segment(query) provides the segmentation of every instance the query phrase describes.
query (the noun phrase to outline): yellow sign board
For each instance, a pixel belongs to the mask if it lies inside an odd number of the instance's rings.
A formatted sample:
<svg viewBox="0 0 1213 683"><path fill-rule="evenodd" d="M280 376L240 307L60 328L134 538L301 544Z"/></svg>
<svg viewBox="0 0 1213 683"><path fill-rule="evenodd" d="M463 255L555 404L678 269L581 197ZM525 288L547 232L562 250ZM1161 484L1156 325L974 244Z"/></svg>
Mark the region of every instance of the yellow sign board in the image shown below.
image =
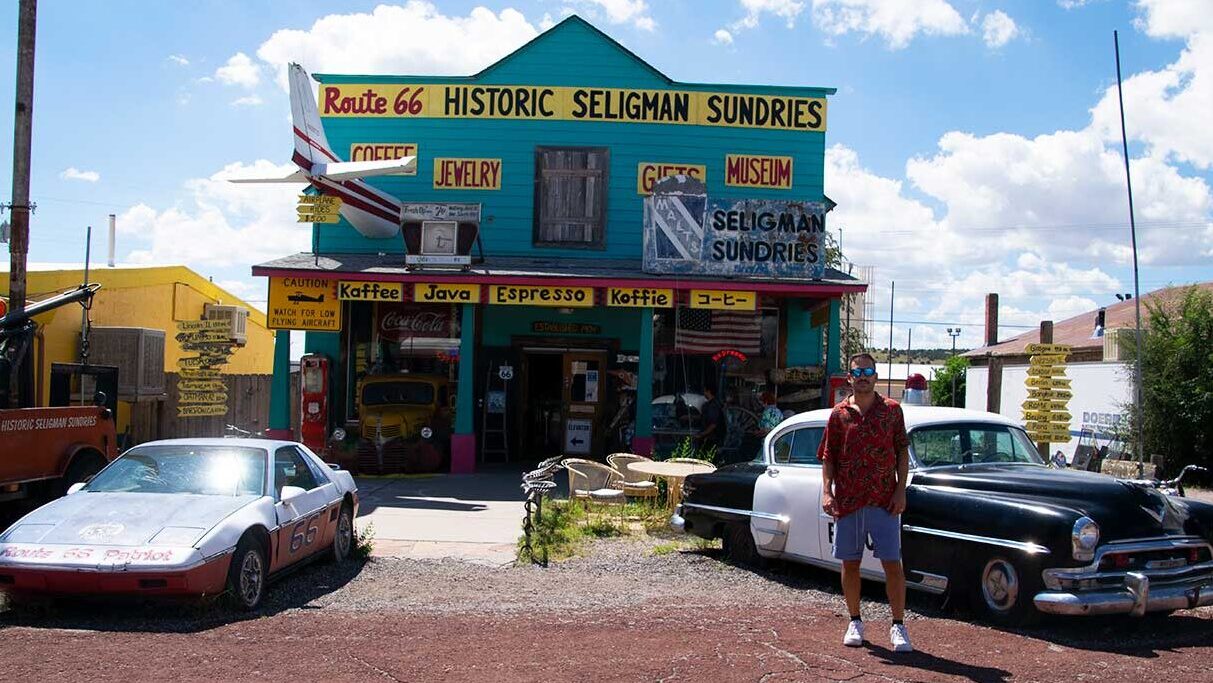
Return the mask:
<svg viewBox="0 0 1213 683"><path fill-rule="evenodd" d="M479 303L481 298L481 285L475 284L415 283L414 288L414 301L428 303Z"/></svg>
<svg viewBox="0 0 1213 683"><path fill-rule="evenodd" d="M318 103L321 117L456 118L642 123L736 127L813 132L826 131L827 100L817 97L667 90L643 90L573 86L422 84L348 83L320 85Z"/></svg>
<svg viewBox="0 0 1213 683"><path fill-rule="evenodd" d="M219 380L182 380L177 383L177 387L179 391L197 392L205 392L226 391L226 387L223 381Z"/></svg>
<svg viewBox="0 0 1213 683"><path fill-rule="evenodd" d="M697 309L738 310L754 311L757 307L757 296L755 292L723 290L705 290L693 289L690 293L690 307Z"/></svg>
<svg viewBox="0 0 1213 683"><path fill-rule="evenodd" d="M229 344L233 343L230 333L226 331L199 331L195 332L179 333L175 339L184 344Z"/></svg>
<svg viewBox="0 0 1213 683"><path fill-rule="evenodd" d="M337 281L316 278L296 277L270 277L267 307L267 328L318 331L338 331L342 328L341 313L341 303L337 296Z"/></svg>
<svg viewBox="0 0 1213 683"><path fill-rule="evenodd" d="M1065 401L1072 398L1072 392L1062 389L1036 388L1029 388L1027 397L1031 400L1040 400Z"/></svg>
<svg viewBox="0 0 1213 683"><path fill-rule="evenodd" d="M765 188L776 189L791 189L793 181L793 158L784 156L762 156L738 154L727 154L725 161L725 186L737 187Z"/></svg>
<svg viewBox="0 0 1213 683"><path fill-rule="evenodd" d="M1033 343L1026 346L1026 353L1030 355L1068 355L1071 351L1071 345Z"/></svg>
<svg viewBox="0 0 1213 683"><path fill-rule="evenodd" d="M1068 424L1073 417L1067 412L1056 412L1049 410L1024 410L1023 415L1025 420L1033 420L1041 422L1055 422Z"/></svg>
<svg viewBox="0 0 1213 683"><path fill-rule="evenodd" d="M1029 436L1033 441L1043 443L1067 443L1071 441L1072 437L1068 431L1062 431L1045 431L1039 432L1029 431Z"/></svg>
<svg viewBox="0 0 1213 683"><path fill-rule="evenodd" d="M590 287L559 287L512 285L490 285L488 303L493 304L542 306L553 307L581 307L586 308L594 306L594 289Z"/></svg>
<svg viewBox="0 0 1213 683"><path fill-rule="evenodd" d="M404 283L352 281L339 281L337 287L337 295L340 300L383 302L401 302L404 298Z"/></svg>
<svg viewBox="0 0 1213 683"><path fill-rule="evenodd" d="M310 223L335 224L340 222L340 214L336 212L328 213L322 213L305 211L301 208L300 212L297 215L297 223Z"/></svg>
<svg viewBox="0 0 1213 683"><path fill-rule="evenodd" d="M637 174L637 193L644 196L650 195L656 182L664 178L675 175L684 175L706 184L707 167L703 165L660 162L639 162Z"/></svg>
<svg viewBox="0 0 1213 683"><path fill-rule="evenodd" d="M177 417L196 417L219 416L226 415L228 411L228 406L224 403L219 403L215 404L198 404L178 405Z"/></svg>
<svg viewBox="0 0 1213 683"><path fill-rule="evenodd" d="M394 160L412 156L418 156L419 148L417 143L362 142L356 142L350 144L349 161L373 161ZM416 166L411 172L402 172L392 175L416 175Z"/></svg>
<svg viewBox="0 0 1213 683"><path fill-rule="evenodd" d="M433 189L440 190L499 190L501 186L502 159L498 158L435 158L433 170Z"/></svg>
<svg viewBox="0 0 1213 683"><path fill-rule="evenodd" d="M321 212L336 211L344 203L341 197L334 195L304 194L299 194L298 199L299 209L302 211L306 207L314 207L314 210Z"/></svg>
<svg viewBox="0 0 1213 683"><path fill-rule="evenodd" d="M1065 410L1067 406L1067 402L1059 400L1057 401L1047 400L1027 400L1020 405L1026 411L1040 411Z"/></svg>
<svg viewBox="0 0 1213 683"><path fill-rule="evenodd" d="M611 287L607 289L606 304L611 307L643 307L668 308L674 306L674 293L672 289Z"/></svg>
<svg viewBox="0 0 1213 683"><path fill-rule="evenodd" d="M206 356L186 357L180 358L176 361L179 368L188 369L208 368L217 365L226 364L226 358L219 358L215 356L205 355Z"/></svg>
<svg viewBox="0 0 1213 683"><path fill-rule="evenodd" d="M1038 366L1061 365L1065 363L1066 359L1066 355L1058 354L1053 355L1035 355L1031 356L1029 361L1031 366Z"/></svg>
<svg viewBox="0 0 1213 683"><path fill-rule="evenodd" d="M178 397L178 404L203 404L226 403L228 397L225 392L208 392L180 391Z"/></svg>
<svg viewBox="0 0 1213 683"><path fill-rule="evenodd" d="M1042 377L1028 377L1025 382L1029 387L1048 388L1069 388L1072 381L1068 378Z"/></svg>
<svg viewBox="0 0 1213 683"><path fill-rule="evenodd" d="M219 369L203 368L179 368L178 374L181 379L197 380L212 379L217 379L222 377L222 373Z"/></svg>
<svg viewBox="0 0 1213 683"><path fill-rule="evenodd" d="M1028 376L1039 376L1043 377L1054 376L1063 376L1065 373L1065 365L1033 365L1028 367L1027 372Z"/></svg>
<svg viewBox="0 0 1213 683"><path fill-rule="evenodd" d="M178 332L224 331L231 333L231 322L227 320L184 320L175 322Z"/></svg>

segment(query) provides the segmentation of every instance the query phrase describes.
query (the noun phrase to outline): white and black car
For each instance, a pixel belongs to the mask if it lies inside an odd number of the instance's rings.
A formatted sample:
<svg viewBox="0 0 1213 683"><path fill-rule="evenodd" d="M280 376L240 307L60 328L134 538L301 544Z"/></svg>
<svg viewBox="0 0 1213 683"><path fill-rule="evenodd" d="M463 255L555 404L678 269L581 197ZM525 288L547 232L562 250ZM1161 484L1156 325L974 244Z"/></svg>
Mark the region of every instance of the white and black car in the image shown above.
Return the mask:
<svg viewBox="0 0 1213 683"><path fill-rule="evenodd" d="M1021 426L997 414L959 409L903 406L910 439L911 475L902 522L903 558L909 587L929 592L965 595L995 621L1020 622L1040 612L1067 615L1162 612L1213 604L1213 505L1161 493L1156 482L1123 480L1100 474L1047 467ZM816 410L787 419L768 434L756 461L725 466L712 473L689 476L684 482L683 501L670 521L674 528L708 539L721 538L729 556L745 563L776 557L838 570L840 566L831 553L834 520L821 510L821 467L816 454L831 410ZM863 577L883 581L881 565L869 552L862 558Z"/></svg>

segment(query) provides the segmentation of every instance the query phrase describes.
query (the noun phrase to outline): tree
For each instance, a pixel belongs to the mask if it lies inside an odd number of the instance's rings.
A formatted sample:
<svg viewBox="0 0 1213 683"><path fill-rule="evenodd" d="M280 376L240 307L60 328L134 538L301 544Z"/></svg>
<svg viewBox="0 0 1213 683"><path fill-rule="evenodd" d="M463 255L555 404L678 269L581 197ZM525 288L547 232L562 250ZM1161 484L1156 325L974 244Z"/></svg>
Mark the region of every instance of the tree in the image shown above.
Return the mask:
<svg viewBox="0 0 1213 683"><path fill-rule="evenodd" d="M967 358L957 355L947 360L943 369L937 372L930 382L931 403L936 406L944 406L963 407L965 403L966 379L969 362Z"/></svg>
<svg viewBox="0 0 1213 683"><path fill-rule="evenodd" d="M1174 473L1187 464L1213 466L1213 292L1197 287L1189 287L1170 296L1156 297L1146 303L1147 315L1143 323L1142 376L1142 404L1145 454L1158 459L1162 471ZM1132 401L1122 407L1124 414L1129 415L1127 444L1136 444L1138 426ZM1131 383L1135 369L1135 349L1130 347L1127 376Z"/></svg>

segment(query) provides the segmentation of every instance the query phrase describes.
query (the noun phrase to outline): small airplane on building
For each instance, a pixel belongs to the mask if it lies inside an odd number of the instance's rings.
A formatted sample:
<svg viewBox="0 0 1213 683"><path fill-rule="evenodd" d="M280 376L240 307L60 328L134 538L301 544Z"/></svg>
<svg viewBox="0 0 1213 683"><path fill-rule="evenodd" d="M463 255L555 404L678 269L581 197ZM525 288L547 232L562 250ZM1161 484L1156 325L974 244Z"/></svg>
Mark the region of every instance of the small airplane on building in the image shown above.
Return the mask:
<svg viewBox="0 0 1213 683"><path fill-rule="evenodd" d="M400 232L400 200L363 182L361 178L415 172L417 159L413 156L390 160L343 162L330 147L325 135L308 73L299 65L292 62L288 68L288 76L295 150L292 159L299 169L281 177L231 178L232 183L308 183L322 195L341 198L340 215L362 235L369 238L391 238Z"/></svg>

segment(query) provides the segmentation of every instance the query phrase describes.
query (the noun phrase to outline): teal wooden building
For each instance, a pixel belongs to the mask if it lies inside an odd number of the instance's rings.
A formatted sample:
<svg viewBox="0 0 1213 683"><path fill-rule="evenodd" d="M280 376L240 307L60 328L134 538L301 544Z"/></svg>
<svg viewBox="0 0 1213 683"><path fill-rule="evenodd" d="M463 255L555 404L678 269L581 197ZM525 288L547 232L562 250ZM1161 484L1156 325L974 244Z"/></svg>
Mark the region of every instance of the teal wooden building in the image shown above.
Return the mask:
<svg viewBox="0 0 1213 683"><path fill-rule="evenodd" d="M575 15L474 76L459 77L316 74L320 134L296 116L296 161L305 170L333 163L412 159L403 172L355 180L346 175L313 176L309 191L341 212L313 225L313 250L256 266L253 274L269 277L271 326L306 330L306 351L328 360L323 423L327 448L339 427L352 463L365 470L442 468L466 473L489 461L532 461L551 455L598 458L621 449L644 454L694 436L725 458L745 458L755 446L759 396L772 394L782 409L803 410L830 403L830 377L839 371L840 298L866 285L828 266L824 239L829 201L822 192L829 88L677 83ZM404 417L400 440L434 439L442 455L424 462L384 456L384 413L371 405L394 398L364 393L385 377L446 384L422 397L445 404L435 417ZM281 352L275 370L276 428L289 425L289 358ZM726 423L708 431L700 416L713 392L725 406Z"/></svg>

